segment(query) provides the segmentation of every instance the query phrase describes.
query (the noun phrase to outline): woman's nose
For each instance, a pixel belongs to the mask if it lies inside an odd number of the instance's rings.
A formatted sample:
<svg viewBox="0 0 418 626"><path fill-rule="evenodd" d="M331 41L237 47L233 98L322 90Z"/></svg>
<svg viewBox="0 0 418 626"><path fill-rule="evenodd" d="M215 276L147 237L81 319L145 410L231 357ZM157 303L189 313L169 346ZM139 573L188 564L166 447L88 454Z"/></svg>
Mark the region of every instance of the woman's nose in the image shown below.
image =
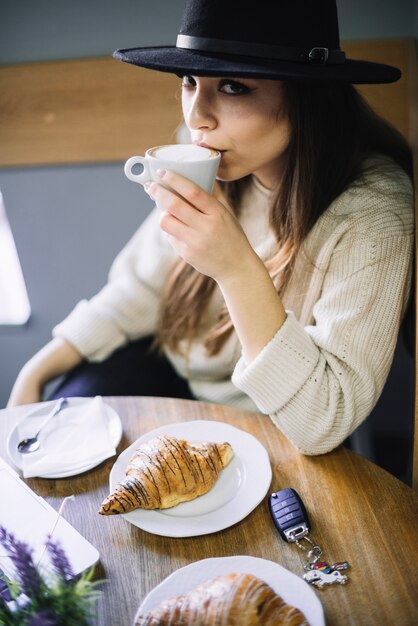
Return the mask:
<svg viewBox="0 0 418 626"><path fill-rule="evenodd" d="M210 130L216 127L217 123L211 104L208 98L197 92L185 108L184 115L187 126L191 129L196 130L205 129Z"/></svg>

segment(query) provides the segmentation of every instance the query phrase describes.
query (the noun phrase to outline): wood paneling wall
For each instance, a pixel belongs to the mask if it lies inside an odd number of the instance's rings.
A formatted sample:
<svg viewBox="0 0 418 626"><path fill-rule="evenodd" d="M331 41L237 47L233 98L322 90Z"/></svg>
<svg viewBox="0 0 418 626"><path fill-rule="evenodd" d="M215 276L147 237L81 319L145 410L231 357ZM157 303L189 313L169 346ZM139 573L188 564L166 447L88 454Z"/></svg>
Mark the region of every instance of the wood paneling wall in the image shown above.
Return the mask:
<svg viewBox="0 0 418 626"><path fill-rule="evenodd" d="M0 67L0 166L16 166L121 161L134 154L141 154L149 147L163 143L174 143L176 127L181 120L181 109L178 97L179 79L172 75L144 70L112 59L93 59L38 63Z"/></svg>
<svg viewBox="0 0 418 626"><path fill-rule="evenodd" d="M414 47L414 41L409 39L390 39L386 40L369 40L346 43L342 46L349 58L366 60L389 64L399 68L402 72L402 78L395 83L379 85L359 85L358 89L366 98L372 107L383 117L391 122L404 136L408 138L409 126L409 95L412 69L411 64L411 51Z"/></svg>
<svg viewBox="0 0 418 626"><path fill-rule="evenodd" d="M148 147L174 141L176 128L181 120L181 110L178 96L179 80L176 76L142 69L108 58L48 62L6 66L0 66L0 167L54 164L122 161L133 154L141 154ZM409 126L408 95L410 80L409 64L412 40L396 40L362 41L342 44L348 56L386 62L401 68L403 79L391 85L360 86L361 90L376 109L407 136Z"/></svg>

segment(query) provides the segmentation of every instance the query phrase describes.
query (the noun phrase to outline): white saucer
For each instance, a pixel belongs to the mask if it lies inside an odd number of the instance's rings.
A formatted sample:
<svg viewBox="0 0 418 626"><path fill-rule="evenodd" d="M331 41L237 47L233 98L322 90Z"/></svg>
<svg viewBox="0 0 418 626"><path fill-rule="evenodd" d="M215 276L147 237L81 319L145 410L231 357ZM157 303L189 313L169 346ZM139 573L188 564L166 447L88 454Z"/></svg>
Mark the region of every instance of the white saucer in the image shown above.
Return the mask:
<svg viewBox="0 0 418 626"><path fill-rule="evenodd" d="M116 449L122 437L122 424L119 416L113 408L104 402L103 403L105 410L105 417L112 443ZM19 434L18 425L17 423L9 434L7 442L7 452L15 467L22 471L23 470L22 459L22 455L18 452L17 447L19 440ZM54 472L51 474L42 474L41 478L63 478L77 475L95 467L103 461L92 463L67 469L61 472ZM42 403L37 410L36 408L28 415L26 419L30 420L32 416L37 417L48 414L56 401ZM87 402L91 402L92 398L78 397L67 398L69 407L81 406ZM74 455L76 458L76 450L74 450Z"/></svg>

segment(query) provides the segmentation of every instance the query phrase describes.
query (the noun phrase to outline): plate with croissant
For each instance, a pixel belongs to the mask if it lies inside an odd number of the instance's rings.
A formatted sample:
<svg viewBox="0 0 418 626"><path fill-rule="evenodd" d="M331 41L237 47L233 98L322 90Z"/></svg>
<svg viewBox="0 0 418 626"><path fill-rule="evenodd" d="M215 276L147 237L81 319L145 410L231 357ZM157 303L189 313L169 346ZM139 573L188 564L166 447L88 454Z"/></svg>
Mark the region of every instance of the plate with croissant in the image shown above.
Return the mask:
<svg viewBox="0 0 418 626"><path fill-rule="evenodd" d="M184 623L190 626L218 626L224 623L233 626L325 626L323 609L320 601L313 589L301 578L274 562L260 558L245 556L204 559L178 569L150 592L140 606L135 617L134 626L179 626Z"/></svg>
<svg viewBox="0 0 418 626"><path fill-rule="evenodd" d="M121 514L127 521L148 532L162 536L177 537L197 536L216 532L237 523L249 514L265 497L271 482L272 470L266 449L252 434L222 422L201 420L166 425L145 434L120 454L110 473L110 493L102 503L99 513L103 515Z"/></svg>

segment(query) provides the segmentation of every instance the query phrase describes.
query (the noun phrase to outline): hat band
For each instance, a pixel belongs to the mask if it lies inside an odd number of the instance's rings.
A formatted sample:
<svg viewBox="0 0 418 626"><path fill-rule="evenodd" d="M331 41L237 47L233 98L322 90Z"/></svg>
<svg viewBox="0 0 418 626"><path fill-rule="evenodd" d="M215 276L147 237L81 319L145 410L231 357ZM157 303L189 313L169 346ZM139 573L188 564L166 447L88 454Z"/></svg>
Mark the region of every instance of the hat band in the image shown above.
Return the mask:
<svg viewBox="0 0 418 626"><path fill-rule="evenodd" d="M267 59L300 62L318 65L332 64L332 65L345 63L345 53L339 49L330 50L324 47L314 47L310 50L299 48L275 46L246 42L241 42L191 36L187 35L179 34L177 38L176 47L186 49L204 52L247 56Z"/></svg>

